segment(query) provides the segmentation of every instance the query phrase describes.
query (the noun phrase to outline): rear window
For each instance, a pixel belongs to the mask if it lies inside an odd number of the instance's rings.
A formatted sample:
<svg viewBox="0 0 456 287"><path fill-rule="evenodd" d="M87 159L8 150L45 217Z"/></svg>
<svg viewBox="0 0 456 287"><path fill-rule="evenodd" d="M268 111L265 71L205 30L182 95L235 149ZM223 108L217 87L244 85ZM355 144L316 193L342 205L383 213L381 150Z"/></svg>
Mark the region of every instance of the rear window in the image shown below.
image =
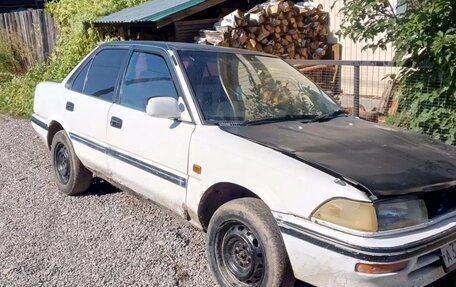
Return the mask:
<svg viewBox="0 0 456 287"><path fill-rule="evenodd" d="M113 101L114 90L121 67L128 53L128 50L114 49L108 50L103 50L97 54L93 60L87 75L87 79L84 86L83 93L89 95L109 101Z"/></svg>

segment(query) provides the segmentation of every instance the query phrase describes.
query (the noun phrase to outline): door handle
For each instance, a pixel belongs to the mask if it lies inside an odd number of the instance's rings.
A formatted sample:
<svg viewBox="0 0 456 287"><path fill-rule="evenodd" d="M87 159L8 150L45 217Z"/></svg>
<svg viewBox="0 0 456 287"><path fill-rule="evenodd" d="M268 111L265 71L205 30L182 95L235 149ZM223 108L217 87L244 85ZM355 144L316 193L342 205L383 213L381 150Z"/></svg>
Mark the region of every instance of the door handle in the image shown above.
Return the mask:
<svg viewBox="0 0 456 287"><path fill-rule="evenodd" d="M118 118L113 116L112 118L111 116L110 124L112 127L120 129L122 128L122 121L123 123L122 119Z"/></svg>
<svg viewBox="0 0 456 287"><path fill-rule="evenodd" d="M70 102L66 102L66 110L71 111L69 112L73 112L74 110L74 103Z"/></svg>

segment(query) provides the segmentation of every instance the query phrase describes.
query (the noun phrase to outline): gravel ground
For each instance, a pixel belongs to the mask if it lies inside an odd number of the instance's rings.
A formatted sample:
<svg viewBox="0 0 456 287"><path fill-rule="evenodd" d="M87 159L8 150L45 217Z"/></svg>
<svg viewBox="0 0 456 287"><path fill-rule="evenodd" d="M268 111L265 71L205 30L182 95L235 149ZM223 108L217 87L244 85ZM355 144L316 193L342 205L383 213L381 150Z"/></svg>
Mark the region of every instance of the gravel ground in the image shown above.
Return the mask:
<svg viewBox="0 0 456 287"><path fill-rule="evenodd" d="M119 191L107 183L99 182L91 187L88 193L74 197L65 196L58 191L54 182L47 151L32 129L29 121L11 119L0 116L0 286L152 286L215 286L207 267L205 255L205 234L192 227L183 220L174 217L171 212L161 209L150 203Z"/></svg>
<svg viewBox="0 0 456 287"><path fill-rule="evenodd" d="M57 190L52 173L48 154L43 143L39 140L28 121L12 119L0 115L0 286L182 286L216 286L207 268L205 253L205 234L169 212L150 203L127 194L102 181L95 182L88 192L82 195L71 197L63 195ZM450 280L435 286L449 286ZM303 287L308 285L298 282L295 287Z"/></svg>

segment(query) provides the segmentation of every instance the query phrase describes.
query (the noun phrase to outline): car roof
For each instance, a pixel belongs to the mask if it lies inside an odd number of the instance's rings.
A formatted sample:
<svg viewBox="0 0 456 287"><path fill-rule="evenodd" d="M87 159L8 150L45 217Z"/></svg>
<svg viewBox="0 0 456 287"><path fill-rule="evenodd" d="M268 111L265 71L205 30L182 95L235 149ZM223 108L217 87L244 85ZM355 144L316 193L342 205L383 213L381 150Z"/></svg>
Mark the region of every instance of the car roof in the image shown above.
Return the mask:
<svg viewBox="0 0 456 287"><path fill-rule="evenodd" d="M252 51L244 49L232 48L218 46L198 44L192 43L170 42L150 41L114 41L112 42L108 42L101 45L102 46L141 46L146 47L168 49L179 50L194 51L213 52L236 53L246 54L250 54L266 56L271 57L277 57L273 55L260 52Z"/></svg>

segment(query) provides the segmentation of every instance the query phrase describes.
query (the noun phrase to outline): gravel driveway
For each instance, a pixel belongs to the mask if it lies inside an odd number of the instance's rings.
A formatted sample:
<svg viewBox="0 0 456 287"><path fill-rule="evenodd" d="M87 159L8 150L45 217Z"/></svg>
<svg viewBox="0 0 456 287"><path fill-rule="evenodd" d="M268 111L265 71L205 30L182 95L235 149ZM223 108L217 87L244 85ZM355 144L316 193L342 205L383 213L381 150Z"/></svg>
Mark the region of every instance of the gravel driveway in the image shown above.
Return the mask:
<svg viewBox="0 0 456 287"><path fill-rule="evenodd" d="M192 227L183 220L176 218L169 212L122 192L103 182L95 183L86 194L74 197L63 196L55 186L48 155L44 145L37 137L28 121L11 119L0 116L0 286L129 286L133 285L166 286L215 286L207 267L205 255L205 234Z"/></svg>
<svg viewBox="0 0 456 287"><path fill-rule="evenodd" d="M207 268L205 253L205 234L197 230L181 219L175 217L169 212L150 203L127 194L102 181L95 182L87 193L73 197L65 196L59 192L55 186L47 151L31 127L29 121L12 119L0 115L0 286L182 286L216 286ZM296 287L303 287L308 285L297 282ZM434 286L449 286L447 282Z"/></svg>

